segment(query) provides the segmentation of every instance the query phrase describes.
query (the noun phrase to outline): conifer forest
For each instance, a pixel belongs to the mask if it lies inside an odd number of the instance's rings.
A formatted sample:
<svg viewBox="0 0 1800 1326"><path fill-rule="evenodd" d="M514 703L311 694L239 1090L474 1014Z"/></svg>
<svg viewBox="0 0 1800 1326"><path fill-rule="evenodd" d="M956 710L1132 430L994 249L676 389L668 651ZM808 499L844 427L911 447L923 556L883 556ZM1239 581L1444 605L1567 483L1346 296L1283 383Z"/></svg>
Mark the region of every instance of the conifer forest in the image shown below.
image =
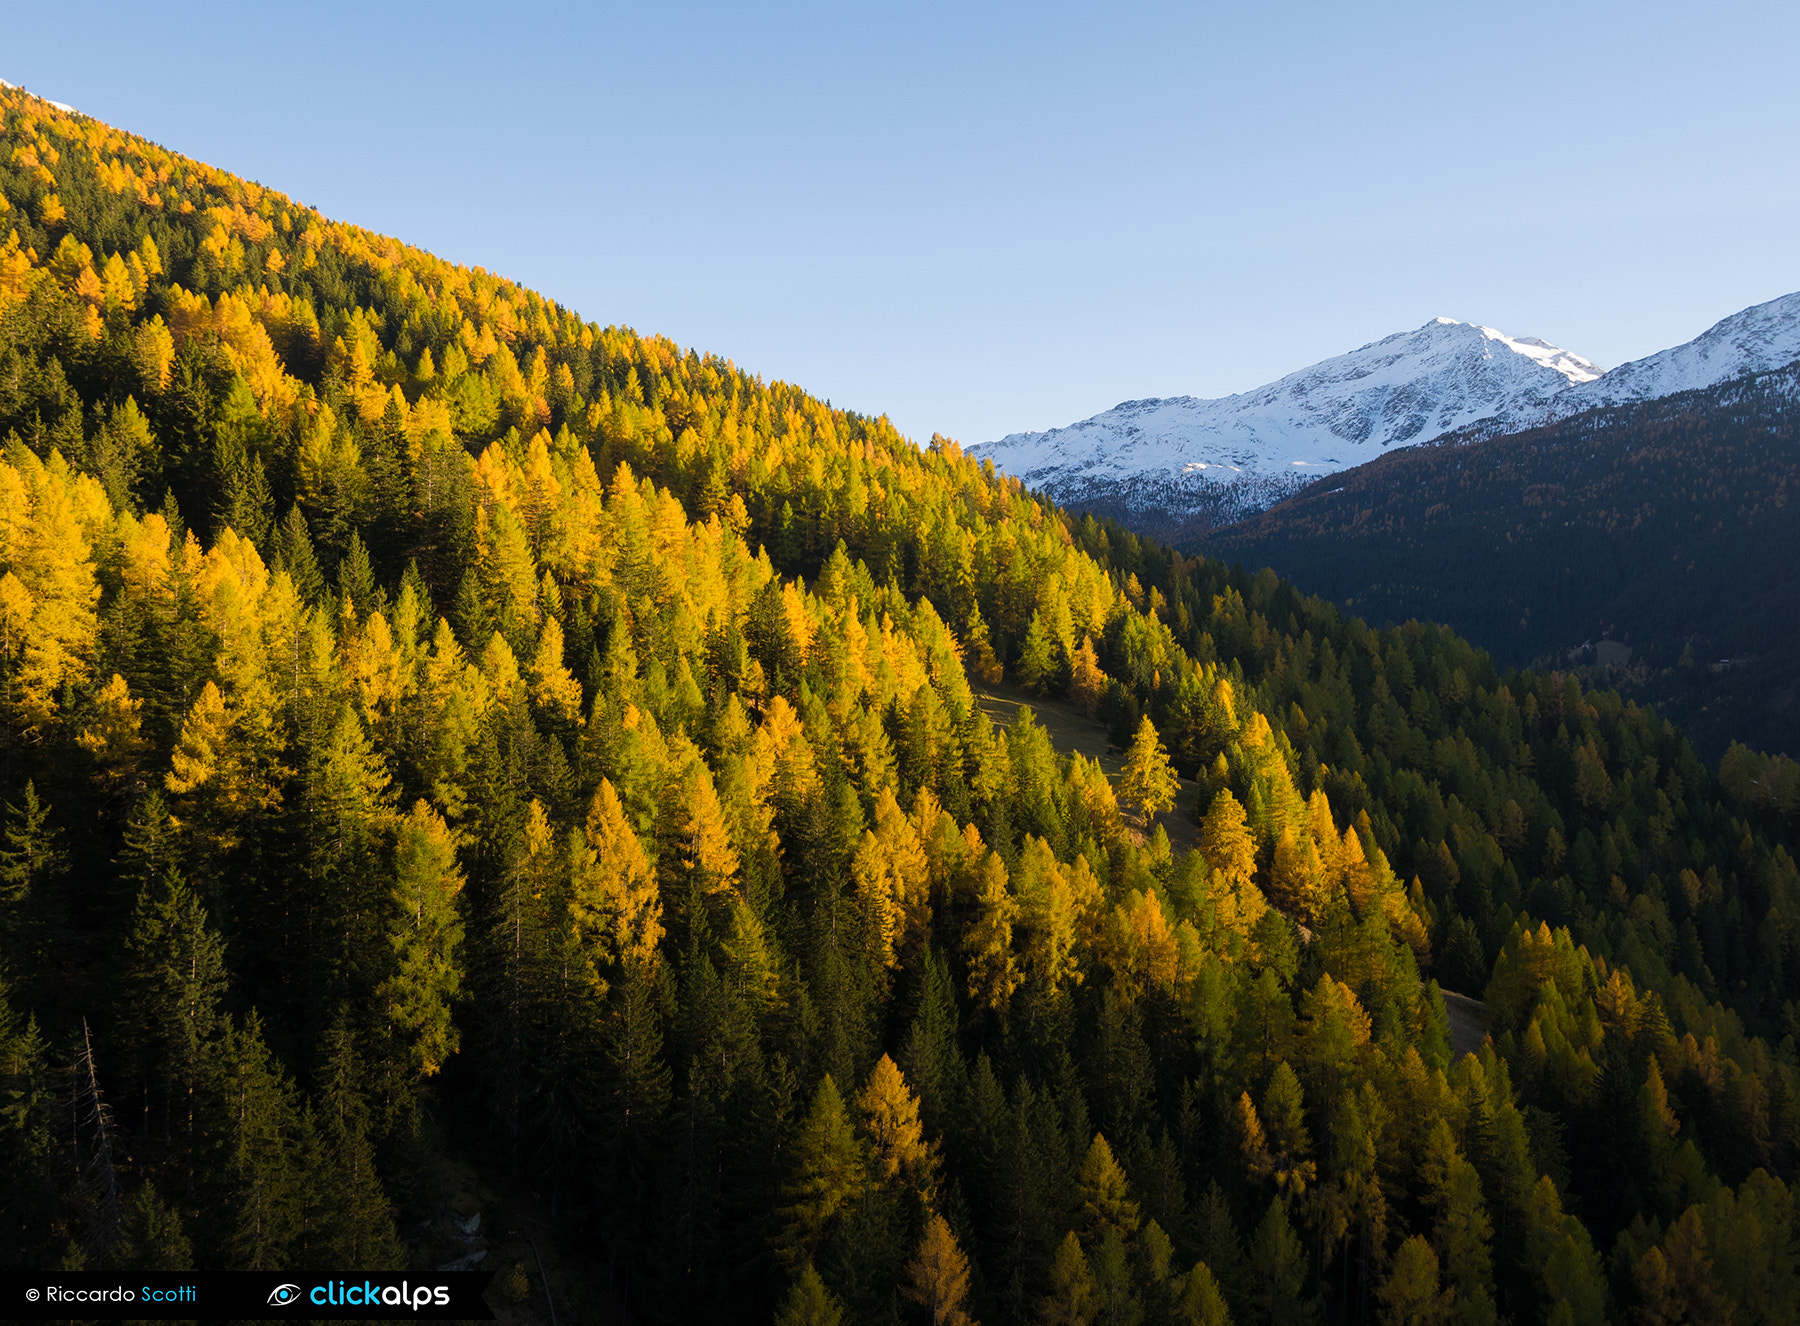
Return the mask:
<svg viewBox="0 0 1800 1326"><path fill-rule="evenodd" d="M604 1322L1075 1324L1791 1322L1800 1308L1794 1181L1800 1154L1800 767L1737 745L1713 765L1658 713L1559 672L1508 670L1442 627L1376 629L1290 585L1071 516L961 453L660 338L596 324L480 268L458 267L15 89L1 89L0 126L0 1261L10 1268L397 1270L443 1265L448 1192L478 1185L495 1237L535 1241L484 1265L511 1319ZM1052 735L1051 712L1110 734L1117 773ZM989 693L1022 700L1002 725L982 705Z"/></svg>

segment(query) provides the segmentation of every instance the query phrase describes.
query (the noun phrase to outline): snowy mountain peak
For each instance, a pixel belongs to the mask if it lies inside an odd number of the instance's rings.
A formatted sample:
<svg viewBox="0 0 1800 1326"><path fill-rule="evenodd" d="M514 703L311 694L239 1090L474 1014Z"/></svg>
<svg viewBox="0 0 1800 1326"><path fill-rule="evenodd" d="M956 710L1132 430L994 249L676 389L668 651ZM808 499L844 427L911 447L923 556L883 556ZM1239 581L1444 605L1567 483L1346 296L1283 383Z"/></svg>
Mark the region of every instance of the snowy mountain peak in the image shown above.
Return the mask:
<svg viewBox="0 0 1800 1326"><path fill-rule="evenodd" d="M1255 510L1311 477L1361 463L1391 446L1423 442L1506 411L1543 412L1557 392L1598 376L1601 370L1588 360L1534 338L1518 339L1479 325L1439 317L1412 331L1401 332L1316 364L1247 393L1207 401L1188 397L1127 401L1089 420L1049 432L1017 434L970 449L1066 503L1133 510L1152 498L1170 510L1225 506ZM1222 484L1233 485L1230 495L1212 491Z"/></svg>
<svg viewBox="0 0 1800 1326"><path fill-rule="evenodd" d="M1419 444L1478 424L1484 433L1514 430L1594 407L1656 397L1786 365L1800 358L1800 292L1736 313L1686 344L1611 370L1536 337L1514 337L1489 327L1440 316L1412 331L1396 333L1244 393L1217 399L1176 398L1127 401L1080 423L1039 433L1019 433L969 449L1067 505L1118 515L1141 529L1174 537L1184 526L1230 522L1268 505L1319 475L1364 463L1391 446Z"/></svg>

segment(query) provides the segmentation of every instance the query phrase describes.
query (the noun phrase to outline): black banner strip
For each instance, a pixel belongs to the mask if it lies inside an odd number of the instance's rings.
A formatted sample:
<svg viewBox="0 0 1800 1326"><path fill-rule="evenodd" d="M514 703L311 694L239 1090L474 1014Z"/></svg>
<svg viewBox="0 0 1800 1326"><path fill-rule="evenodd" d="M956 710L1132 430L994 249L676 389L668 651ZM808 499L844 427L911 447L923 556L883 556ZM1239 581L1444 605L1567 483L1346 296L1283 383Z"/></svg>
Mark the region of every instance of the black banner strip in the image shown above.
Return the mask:
<svg viewBox="0 0 1800 1326"><path fill-rule="evenodd" d="M333 1275L195 1271L190 1273L0 1272L0 1319L28 1321L131 1320L405 1321L492 1320L494 1316L482 1294L492 1275L480 1272L427 1272L405 1275Z"/></svg>

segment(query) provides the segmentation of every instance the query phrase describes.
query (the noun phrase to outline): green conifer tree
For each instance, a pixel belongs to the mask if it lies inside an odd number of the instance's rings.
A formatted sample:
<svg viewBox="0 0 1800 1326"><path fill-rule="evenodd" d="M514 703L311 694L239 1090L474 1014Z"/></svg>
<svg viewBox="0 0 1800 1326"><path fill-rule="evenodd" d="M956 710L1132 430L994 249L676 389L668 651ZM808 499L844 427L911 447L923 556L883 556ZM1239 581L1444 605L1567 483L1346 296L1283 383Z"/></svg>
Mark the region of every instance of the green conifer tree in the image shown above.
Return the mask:
<svg viewBox="0 0 1800 1326"><path fill-rule="evenodd" d="M1090 1263L1073 1231L1065 1236L1057 1250L1050 1274L1050 1293L1040 1301L1037 1319L1041 1326L1088 1326L1096 1320L1101 1306Z"/></svg>
<svg viewBox="0 0 1800 1326"><path fill-rule="evenodd" d="M1271 1201L1251 1243L1249 1254L1249 1302L1254 1310L1253 1321L1304 1326L1318 1319L1317 1302L1306 1292L1307 1260L1303 1246L1291 1225L1284 1203L1279 1197Z"/></svg>
<svg viewBox="0 0 1800 1326"><path fill-rule="evenodd" d="M136 905L122 978L124 1040L135 1062L139 1081L136 1101L125 1098L124 1107L138 1106L139 1136L156 1136L179 1157L186 1157L221 1042L229 1030L220 1009L228 985L224 945L209 923L207 911L193 890L171 870L143 885ZM192 1183L193 1173L184 1159L184 1185Z"/></svg>
<svg viewBox="0 0 1800 1326"><path fill-rule="evenodd" d="M322 1048L321 1092L315 1119L328 1170L319 1186L323 1205L321 1260L331 1265L366 1266L378 1271L404 1270L407 1257L396 1235L386 1193L376 1171L369 1108L362 1092L370 1074L356 1049L344 1009L337 1020L326 1035Z"/></svg>
<svg viewBox="0 0 1800 1326"><path fill-rule="evenodd" d="M778 1224L773 1246L779 1259L791 1267L805 1265L818 1247L833 1219L863 1191L867 1180L864 1147L856 1135L840 1092L828 1073L820 1082L794 1145L794 1152L777 1217Z"/></svg>
<svg viewBox="0 0 1800 1326"><path fill-rule="evenodd" d="M186 1271L193 1269L193 1251L179 1211L165 1204L152 1182L145 1181L126 1203L120 1241L115 1251L115 1260L120 1269L130 1272Z"/></svg>
<svg viewBox="0 0 1800 1326"><path fill-rule="evenodd" d="M843 1306L827 1289L812 1263L807 1261L793 1282L775 1317L776 1326L842 1326Z"/></svg>
<svg viewBox="0 0 1800 1326"><path fill-rule="evenodd" d="M1424 1237L1415 1235L1403 1242L1394 1256L1386 1278L1375 1295L1382 1308L1382 1321L1388 1326L1448 1326L1455 1298L1454 1289L1440 1289L1438 1257Z"/></svg>

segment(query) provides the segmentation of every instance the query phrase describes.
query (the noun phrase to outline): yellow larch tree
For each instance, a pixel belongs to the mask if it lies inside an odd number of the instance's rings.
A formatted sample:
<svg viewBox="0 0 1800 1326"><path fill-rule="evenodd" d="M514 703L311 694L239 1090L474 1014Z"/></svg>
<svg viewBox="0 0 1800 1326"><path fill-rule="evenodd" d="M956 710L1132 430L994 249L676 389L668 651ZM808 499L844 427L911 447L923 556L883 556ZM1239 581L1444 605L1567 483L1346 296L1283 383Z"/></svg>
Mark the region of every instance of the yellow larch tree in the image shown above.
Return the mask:
<svg viewBox="0 0 1800 1326"><path fill-rule="evenodd" d="M604 982L604 973L616 964L646 964L653 959L662 935L661 902L654 874L640 840L630 826L622 804L611 782L603 778L589 806L584 835L576 846L569 907L577 938L588 961L590 980L598 986Z"/></svg>
<svg viewBox="0 0 1800 1326"><path fill-rule="evenodd" d="M1081 645L1074 651L1072 676L1068 694L1070 702L1091 717L1096 714L1107 685L1107 675L1101 670L1091 637L1084 636Z"/></svg>
<svg viewBox="0 0 1800 1326"><path fill-rule="evenodd" d="M928 940L931 923L931 880L930 863L917 829L900 808L891 787L884 787L877 798L874 832L883 854L898 920L897 947L908 952L921 948Z"/></svg>
<svg viewBox="0 0 1800 1326"><path fill-rule="evenodd" d="M1256 863L1255 843L1248 829L1243 809L1229 789L1221 789L1215 796L1201 825L1200 849L1210 869L1215 920L1221 928L1247 938L1266 909L1267 903L1255 881Z"/></svg>
<svg viewBox="0 0 1800 1326"><path fill-rule="evenodd" d="M852 889L866 927L868 956L879 969L885 970L896 966L898 961L895 945L901 929L901 910L895 895L891 871L886 854L874 832L865 829L850 860Z"/></svg>
<svg viewBox="0 0 1800 1326"><path fill-rule="evenodd" d="M141 734L141 711L143 702L130 694L129 686L121 675L115 673L95 698L93 719L77 738L77 744L90 753L111 782L117 783L132 778L137 772L140 760L150 747Z"/></svg>
<svg viewBox="0 0 1800 1326"><path fill-rule="evenodd" d="M901 1287L902 1296L928 1312L933 1326L977 1326L967 1309L970 1275L969 1264L947 1222L941 1214L934 1213L929 1221L917 1252L907 1267Z"/></svg>
<svg viewBox="0 0 1800 1326"><path fill-rule="evenodd" d="M529 669L530 690L533 699L542 710L567 723L580 722L581 687L564 663L565 644L561 625L553 615L546 614Z"/></svg>
<svg viewBox="0 0 1800 1326"><path fill-rule="evenodd" d="M1141 721L1126 758L1119 786L1119 796L1138 807L1146 820L1174 806L1179 789L1179 782L1153 723L1146 715Z"/></svg>
<svg viewBox="0 0 1800 1326"><path fill-rule="evenodd" d="M969 972L969 995L977 1004L996 1013L1004 1011L1021 980L1013 952L1013 929L1019 913L1018 902L1008 888L1008 871L998 854L988 851L975 871L976 918L966 931L964 940Z"/></svg>
<svg viewBox="0 0 1800 1326"><path fill-rule="evenodd" d="M932 1186L933 1154L923 1135L918 1100L889 1055L882 1054L854 1102L859 1123L869 1143L871 1177L876 1183L902 1180L923 1198L929 1198Z"/></svg>
<svg viewBox="0 0 1800 1326"><path fill-rule="evenodd" d="M0 504L0 552L10 564L4 576L14 582L4 592L11 706L27 729L40 729L57 719L62 683L83 678L97 638L99 588L92 559L92 537L112 524L111 509L98 482L73 471L55 450L47 463L18 447L16 467L0 462Z"/></svg>
<svg viewBox="0 0 1800 1326"><path fill-rule="evenodd" d="M739 855L731 842L712 776L697 750L684 738L673 738L669 744L686 748L679 760L686 766L673 788L664 812L670 827L675 863L703 897L713 897L733 890L740 865Z"/></svg>

